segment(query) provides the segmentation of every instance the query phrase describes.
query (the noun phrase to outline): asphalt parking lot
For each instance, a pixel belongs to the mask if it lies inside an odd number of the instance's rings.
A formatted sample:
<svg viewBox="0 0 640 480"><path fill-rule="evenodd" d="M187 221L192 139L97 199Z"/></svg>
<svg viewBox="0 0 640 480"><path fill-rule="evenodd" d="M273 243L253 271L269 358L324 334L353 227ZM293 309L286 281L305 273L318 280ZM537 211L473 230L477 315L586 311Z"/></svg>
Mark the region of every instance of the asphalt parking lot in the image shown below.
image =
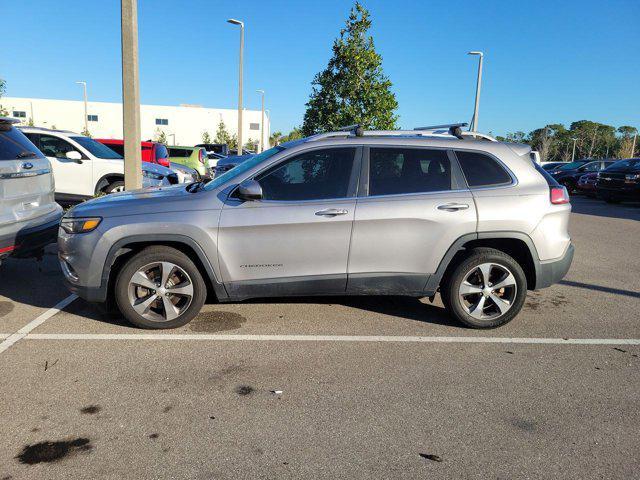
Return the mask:
<svg viewBox="0 0 640 480"><path fill-rule="evenodd" d="M232 305L208 305L194 322L178 330L151 332L136 329L67 293L52 249L41 263L10 260L0 267L4 281L0 296L0 373L3 381L0 402L0 479L45 478L325 478L636 478L640 467L640 279L640 205L607 205L596 200L575 198L570 230L577 250L572 269L561 284L529 294L524 311L509 325L493 331L474 331L457 326L445 315L440 302L392 297L358 298L317 298L280 301L254 301Z"/></svg>

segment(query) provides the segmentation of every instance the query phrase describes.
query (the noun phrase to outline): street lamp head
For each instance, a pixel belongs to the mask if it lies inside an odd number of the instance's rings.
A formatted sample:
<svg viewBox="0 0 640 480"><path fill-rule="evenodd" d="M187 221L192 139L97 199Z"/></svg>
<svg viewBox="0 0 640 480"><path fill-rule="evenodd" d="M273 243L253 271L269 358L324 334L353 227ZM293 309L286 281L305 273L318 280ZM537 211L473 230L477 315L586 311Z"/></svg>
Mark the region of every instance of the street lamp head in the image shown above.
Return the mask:
<svg viewBox="0 0 640 480"><path fill-rule="evenodd" d="M479 51L472 51L468 52L468 55L478 55L482 57L483 56L483 52Z"/></svg>
<svg viewBox="0 0 640 480"><path fill-rule="evenodd" d="M264 95L265 93L265 91L261 89L257 89L259 90L256 90L256 92L261 94Z"/></svg>
<svg viewBox="0 0 640 480"><path fill-rule="evenodd" d="M228 19L227 22L235 25L239 25L243 27L244 25L244 23L243 22L236 19Z"/></svg>
<svg viewBox="0 0 640 480"><path fill-rule="evenodd" d="M75 83L77 84L86 85L86 81L76 81Z"/></svg>

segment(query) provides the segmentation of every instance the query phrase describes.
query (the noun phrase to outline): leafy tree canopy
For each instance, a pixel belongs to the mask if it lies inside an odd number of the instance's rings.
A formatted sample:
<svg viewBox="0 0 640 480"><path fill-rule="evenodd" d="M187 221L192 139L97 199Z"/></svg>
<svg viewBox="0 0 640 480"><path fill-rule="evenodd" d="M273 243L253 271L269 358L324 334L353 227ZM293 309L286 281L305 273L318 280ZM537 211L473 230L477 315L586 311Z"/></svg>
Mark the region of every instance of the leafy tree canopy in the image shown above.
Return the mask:
<svg viewBox="0 0 640 480"><path fill-rule="evenodd" d="M370 13L357 1L339 36L334 42L332 50L333 54L325 70L317 74L312 83L312 90L302 126L302 133L306 136L325 131L329 131L352 124L362 124L365 128L380 129L395 129L397 117L394 113L398 105L395 95L391 90L392 83L383 73L382 58L375 50L373 39L368 32L371 26Z"/></svg>

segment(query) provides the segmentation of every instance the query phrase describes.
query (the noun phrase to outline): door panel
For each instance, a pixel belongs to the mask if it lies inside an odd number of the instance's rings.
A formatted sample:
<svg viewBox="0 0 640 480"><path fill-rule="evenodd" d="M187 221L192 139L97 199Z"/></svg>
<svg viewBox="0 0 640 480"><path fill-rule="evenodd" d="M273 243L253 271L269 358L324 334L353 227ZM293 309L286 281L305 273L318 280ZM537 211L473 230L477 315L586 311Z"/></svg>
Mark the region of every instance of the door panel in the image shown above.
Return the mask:
<svg viewBox="0 0 640 480"><path fill-rule="evenodd" d="M92 162L74 146L70 143L63 139L53 135L39 134L39 148L46 155L50 162L54 173L56 188L56 193L76 195L90 196L94 194L93 187L93 179ZM66 158L65 154L70 151L77 151L82 154L83 159L80 162Z"/></svg>
<svg viewBox="0 0 640 480"><path fill-rule="evenodd" d="M477 223L475 203L472 194L462 186L461 174L453 157L444 150L437 149L402 147L372 147L365 153L364 170L368 176L364 190L366 195L357 200L348 266L348 292L355 293L415 294L422 291L430 275L436 272L440 262L451 245L462 235L475 232Z"/></svg>
<svg viewBox="0 0 640 480"><path fill-rule="evenodd" d="M323 148L304 152L279 162L255 176L263 191L263 200L243 201L231 194L225 203L220 217L218 246L221 275L230 296L237 298L256 296L298 295L341 293L345 291L349 245L355 210L355 187L358 181L359 163L355 161L357 148Z"/></svg>

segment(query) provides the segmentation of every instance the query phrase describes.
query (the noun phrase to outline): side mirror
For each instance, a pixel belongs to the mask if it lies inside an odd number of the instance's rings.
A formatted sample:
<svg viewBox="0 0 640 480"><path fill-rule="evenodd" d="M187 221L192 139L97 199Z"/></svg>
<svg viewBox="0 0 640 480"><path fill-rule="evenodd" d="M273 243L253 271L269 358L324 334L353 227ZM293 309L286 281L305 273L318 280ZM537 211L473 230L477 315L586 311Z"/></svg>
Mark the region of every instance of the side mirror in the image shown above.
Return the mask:
<svg viewBox="0 0 640 480"><path fill-rule="evenodd" d="M73 150L72 151L68 151L65 155L67 159L72 160L79 164L82 163L82 155L77 151Z"/></svg>
<svg viewBox="0 0 640 480"><path fill-rule="evenodd" d="M245 200L259 200L263 198L262 188L256 180L250 179L246 180L239 185L236 191L236 197Z"/></svg>

